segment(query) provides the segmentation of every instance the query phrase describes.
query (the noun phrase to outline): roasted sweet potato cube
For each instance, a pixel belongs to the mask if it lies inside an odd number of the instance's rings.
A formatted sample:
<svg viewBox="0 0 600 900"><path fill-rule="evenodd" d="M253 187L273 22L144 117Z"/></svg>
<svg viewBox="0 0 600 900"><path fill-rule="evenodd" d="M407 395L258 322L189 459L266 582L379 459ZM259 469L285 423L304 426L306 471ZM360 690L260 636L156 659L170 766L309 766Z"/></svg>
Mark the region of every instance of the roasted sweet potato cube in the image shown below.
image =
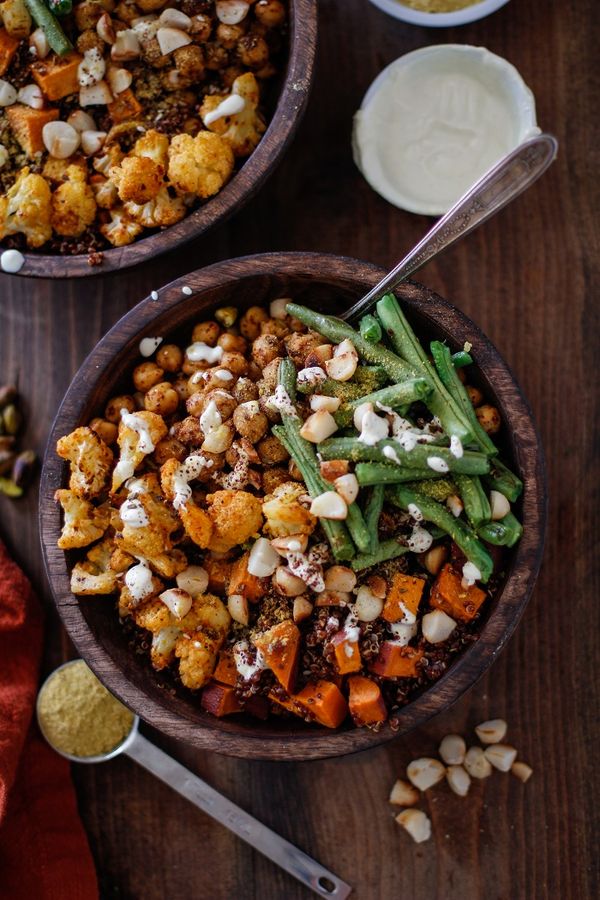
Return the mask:
<svg viewBox="0 0 600 900"><path fill-rule="evenodd" d="M465 622L471 621L477 613L482 604L486 598L486 593L475 585L463 587L461 574L454 569L450 564L446 564L440 572L432 587L430 595L430 605L435 608L439 608L453 618Z"/></svg>
<svg viewBox="0 0 600 900"><path fill-rule="evenodd" d="M137 119L142 111L142 107L131 90L128 88L119 93L113 102L107 105L108 112L114 124Z"/></svg>
<svg viewBox="0 0 600 900"><path fill-rule="evenodd" d="M225 596L227 592L227 587L231 576L232 564L224 560L215 559L208 557L204 560L203 565L209 576L208 591L217 594L221 596Z"/></svg>
<svg viewBox="0 0 600 900"><path fill-rule="evenodd" d="M229 686L235 686L238 674L232 652L228 650L222 650L219 655L217 665L213 674L213 680Z"/></svg>
<svg viewBox="0 0 600 900"><path fill-rule="evenodd" d="M410 646L405 646L393 641L383 641L379 655L369 666L370 670L383 678L404 677L416 677L418 673L417 664L423 655L423 651Z"/></svg>
<svg viewBox="0 0 600 900"><path fill-rule="evenodd" d="M0 76L4 75L9 67L19 45L20 39L9 34L5 28L0 28Z"/></svg>
<svg viewBox="0 0 600 900"><path fill-rule="evenodd" d="M407 618L414 621L426 582L420 578L397 572L394 576L387 596L382 615L387 622L396 622Z"/></svg>
<svg viewBox="0 0 600 900"><path fill-rule="evenodd" d="M342 723L348 712L348 708L345 698L337 686L331 681L321 680L313 684L309 684L293 698L313 715L320 724L330 728L336 728Z"/></svg>
<svg viewBox="0 0 600 900"><path fill-rule="evenodd" d="M238 594L245 597L249 602L256 602L264 596L268 588L269 583L268 579L262 579L248 572L248 562L250 554L249 550L233 563L229 585L227 591L228 595Z"/></svg>
<svg viewBox="0 0 600 900"><path fill-rule="evenodd" d="M348 640L342 631L333 637L332 642L334 648L337 670L340 675L360 671L362 662L358 642Z"/></svg>
<svg viewBox="0 0 600 900"><path fill-rule="evenodd" d="M292 620L286 620L277 624L254 639L254 644L262 654L266 665L274 674L286 691L292 692L298 667L300 640L300 631Z"/></svg>
<svg viewBox="0 0 600 900"><path fill-rule="evenodd" d="M349 708L351 716L357 725L378 723L386 720L388 713L380 688L373 680L363 676L353 675L348 679L349 695Z"/></svg>
<svg viewBox="0 0 600 900"><path fill-rule="evenodd" d="M223 685L213 681L202 690L201 703L201 707L215 716L221 717L241 711L241 706L231 686Z"/></svg>
<svg viewBox="0 0 600 900"><path fill-rule="evenodd" d="M53 101L59 100L71 94L78 92L80 88L78 77L78 68L82 59L81 55L73 51L61 57L55 54L31 64L31 74L48 100Z"/></svg>
<svg viewBox="0 0 600 900"><path fill-rule="evenodd" d="M59 111L55 109L37 110L18 103L6 109L6 114L11 128L16 139L28 156L33 157L36 153L43 152L45 148L43 143L42 134L44 125L59 118Z"/></svg>

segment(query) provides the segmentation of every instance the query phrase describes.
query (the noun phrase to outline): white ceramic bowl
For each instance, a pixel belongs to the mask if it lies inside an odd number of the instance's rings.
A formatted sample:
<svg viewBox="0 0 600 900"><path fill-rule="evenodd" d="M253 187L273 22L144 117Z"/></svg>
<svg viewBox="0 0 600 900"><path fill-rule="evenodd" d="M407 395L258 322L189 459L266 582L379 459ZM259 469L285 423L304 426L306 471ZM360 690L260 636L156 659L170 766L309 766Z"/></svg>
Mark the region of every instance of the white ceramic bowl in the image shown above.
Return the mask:
<svg viewBox="0 0 600 900"><path fill-rule="evenodd" d="M481 0L473 5L452 12L442 13L431 13L417 10L406 6L398 0L369 0L376 6L391 16L411 24L429 27L449 27L463 25L486 17L506 4L509 0Z"/></svg>

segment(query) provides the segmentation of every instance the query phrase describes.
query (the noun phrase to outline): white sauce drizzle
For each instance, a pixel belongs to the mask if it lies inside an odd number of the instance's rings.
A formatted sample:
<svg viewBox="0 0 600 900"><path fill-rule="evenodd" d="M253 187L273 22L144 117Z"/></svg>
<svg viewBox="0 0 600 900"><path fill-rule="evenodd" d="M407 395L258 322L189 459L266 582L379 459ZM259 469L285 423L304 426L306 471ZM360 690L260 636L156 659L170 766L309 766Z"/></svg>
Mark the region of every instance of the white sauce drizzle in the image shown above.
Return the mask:
<svg viewBox="0 0 600 900"><path fill-rule="evenodd" d="M427 457L427 464L432 470L442 474L446 474L449 470L449 466L447 462L440 457L436 456Z"/></svg>
<svg viewBox="0 0 600 900"><path fill-rule="evenodd" d="M282 414L293 417L298 418L298 414L290 397L283 385L278 384L273 395L268 400L268 404L276 409Z"/></svg>
<svg viewBox="0 0 600 900"><path fill-rule="evenodd" d="M183 508L192 497L192 491L189 482L199 477L204 468L209 468L213 466L213 461L207 459L199 454L194 454L187 457L185 461L178 467L173 476L172 484L174 495L173 502L173 507L177 510Z"/></svg>
<svg viewBox="0 0 600 900"><path fill-rule="evenodd" d="M389 630L394 637L394 642L401 646L406 646L409 642L417 633L417 627L416 622L414 623L407 624L403 622L395 622L388 625Z"/></svg>
<svg viewBox="0 0 600 900"><path fill-rule="evenodd" d="M326 372L320 367L313 366L305 368L299 371L297 375L297 385L312 385L322 383L327 377Z"/></svg>
<svg viewBox="0 0 600 900"><path fill-rule="evenodd" d="M224 352L222 346L211 347L202 341L197 341L190 345L186 350L186 356L190 362L207 362L211 364L220 363Z"/></svg>
<svg viewBox="0 0 600 900"><path fill-rule="evenodd" d="M412 530L411 536L407 539L407 544L410 550L416 553L422 553L426 551L431 547L433 540L432 535L420 525L415 525Z"/></svg>
<svg viewBox="0 0 600 900"><path fill-rule="evenodd" d="M144 357L151 357L163 340L163 337L146 337L141 340L139 344L139 352Z"/></svg>
<svg viewBox="0 0 600 900"><path fill-rule="evenodd" d="M132 567L126 572L124 580L125 584L134 600L139 603L153 592L152 573L145 559L139 559L138 564Z"/></svg>
<svg viewBox="0 0 600 900"><path fill-rule="evenodd" d="M226 98L213 110L208 112L203 118L205 126L208 127L221 118L238 114L245 108L245 100L240 96L235 94Z"/></svg>
<svg viewBox="0 0 600 900"><path fill-rule="evenodd" d="M3 251L0 257L0 268L5 272L12 274L18 273L25 263L25 257L20 251L13 249Z"/></svg>
<svg viewBox="0 0 600 900"><path fill-rule="evenodd" d="M243 680L248 680L265 668L264 658L260 651L256 649L256 655L253 662L251 662L253 655L248 641L238 641L233 647L233 656L237 671Z"/></svg>
<svg viewBox="0 0 600 900"><path fill-rule="evenodd" d="M454 457L458 459L462 458L464 451L462 443L459 437L453 434L450 439L450 452Z"/></svg>
<svg viewBox="0 0 600 900"><path fill-rule="evenodd" d="M121 420L125 426L137 432L139 438L137 447L137 451L145 455L153 452L155 448L149 429L148 425L145 420L141 418L138 414L128 412L124 407L121 411Z"/></svg>
<svg viewBox="0 0 600 900"><path fill-rule="evenodd" d="M388 437L389 431L389 422L384 418L371 411L366 411L362 418L362 430L357 440L368 446L375 446L379 441Z"/></svg>
<svg viewBox="0 0 600 900"><path fill-rule="evenodd" d="M149 518L139 498L133 497L127 499L121 506L119 512L120 518L124 525L126 524L133 528L141 528L149 525Z"/></svg>
<svg viewBox="0 0 600 900"><path fill-rule="evenodd" d="M463 577L462 580L462 587L469 587L475 584L477 580L481 579L481 572L474 563L468 561L463 565L462 572Z"/></svg>
<svg viewBox="0 0 600 900"><path fill-rule="evenodd" d="M205 437L222 425L222 418L219 412L215 401L211 399L206 408L199 418L201 428Z"/></svg>

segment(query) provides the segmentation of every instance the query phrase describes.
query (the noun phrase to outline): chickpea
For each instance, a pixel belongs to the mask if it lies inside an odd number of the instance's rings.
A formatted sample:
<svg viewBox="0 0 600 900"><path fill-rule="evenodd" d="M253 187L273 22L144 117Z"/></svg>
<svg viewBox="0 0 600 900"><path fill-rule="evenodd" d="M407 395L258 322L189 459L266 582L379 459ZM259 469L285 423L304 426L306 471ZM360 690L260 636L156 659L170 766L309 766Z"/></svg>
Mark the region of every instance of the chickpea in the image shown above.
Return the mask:
<svg viewBox="0 0 600 900"><path fill-rule="evenodd" d="M469 385L464 385L470 400L473 406L476 407L481 405L484 399L483 394L479 389L473 386Z"/></svg>
<svg viewBox="0 0 600 900"><path fill-rule="evenodd" d="M215 318L223 328L230 329L236 322L238 315L238 311L236 307L232 306L228 306L226 307L221 307L215 311Z"/></svg>
<svg viewBox="0 0 600 900"><path fill-rule="evenodd" d="M192 22L190 32L195 42L202 43L208 41L211 35L213 24L211 17L205 14L192 15Z"/></svg>
<svg viewBox="0 0 600 900"><path fill-rule="evenodd" d="M239 66L229 66L220 73L224 86L230 89L232 86L236 78L245 73L245 70Z"/></svg>
<svg viewBox="0 0 600 900"><path fill-rule="evenodd" d="M275 359L280 358L283 354L283 345L281 339L272 334L262 334L253 341L252 348L252 359L263 369Z"/></svg>
<svg viewBox="0 0 600 900"><path fill-rule="evenodd" d="M276 465L287 461L290 456L278 439L273 435L268 435L259 442L256 448L263 465L270 466Z"/></svg>
<svg viewBox="0 0 600 900"><path fill-rule="evenodd" d="M262 474L262 489L265 494L272 494L278 486L289 481L290 477L285 468L277 466L264 470Z"/></svg>
<svg viewBox="0 0 600 900"><path fill-rule="evenodd" d="M175 412L179 405L179 394L173 388L169 382L160 382L152 387L145 395L144 401L145 409L151 412L164 416L168 416Z"/></svg>
<svg viewBox="0 0 600 900"><path fill-rule="evenodd" d="M87 51L94 49L103 54L105 43L101 37L97 33L95 29L87 29L81 33L77 39L76 46L79 53L83 54Z"/></svg>
<svg viewBox="0 0 600 900"><path fill-rule="evenodd" d="M176 344L165 344L159 348L156 354L156 362L165 372L175 373L179 371L183 362L183 352Z"/></svg>
<svg viewBox="0 0 600 900"><path fill-rule="evenodd" d="M118 429L117 425L99 417L96 417L91 421L89 426L107 445L111 445L116 441L118 433Z"/></svg>
<svg viewBox="0 0 600 900"><path fill-rule="evenodd" d="M174 458L181 462L184 460L187 454L187 449L184 444L173 437L169 436L157 443L153 455L154 460L157 464L162 466L168 459Z"/></svg>
<svg viewBox="0 0 600 900"><path fill-rule="evenodd" d="M188 398L193 392L190 388L188 380L184 377L175 380L172 384L173 389L177 391L181 401L185 402Z"/></svg>
<svg viewBox="0 0 600 900"><path fill-rule="evenodd" d="M237 404L233 396L226 391L218 389L206 392L197 392L191 395L186 404L187 411L190 415L201 416L211 401L214 401L218 411L224 421L232 416Z"/></svg>
<svg viewBox="0 0 600 900"><path fill-rule="evenodd" d="M121 409L125 408L130 414L136 411L136 405L132 396L128 395L120 395L109 400L105 409L105 417L109 422L117 424L120 422L121 416Z"/></svg>
<svg viewBox="0 0 600 900"><path fill-rule="evenodd" d="M221 70L226 67L229 61L229 54L226 48L222 47L219 43L213 42L208 42L203 44L205 56L205 65L207 69L216 71Z"/></svg>
<svg viewBox="0 0 600 900"><path fill-rule="evenodd" d="M137 6L145 13L151 13L160 10L167 5L165 0L136 0Z"/></svg>
<svg viewBox="0 0 600 900"><path fill-rule="evenodd" d="M291 331L300 333L304 332L306 327L303 322L296 318L290 317L288 323L289 327Z"/></svg>
<svg viewBox="0 0 600 900"><path fill-rule="evenodd" d="M246 32L246 28L243 23L235 25L228 25L223 23L219 23L216 33L217 39L222 46L229 50L234 49L238 41Z"/></svg>
<svg viewBox="0 0 600 900"><path fill-rule="evenodd" d="M243 65L251 69L260 69L268 63L269 59L269 48L264 38L258 34L254 33L249 33L240 38L237 44L237 51Z"/></svg>
<svg viewBox="0 0 600 900"><path fill-rule="evenodd" d="M202 378L199 383L204 391L219 389L223 389L228 391L232 390L237 379L235 375L228 369L218 366L202 373ZM191 382L197 376L191 376Z"/></svg>
<svg viewBox="0 0 600 900"><path fill-rule="evenodd" d="M262 371L255 361L250 360L248 367L248 376L253 382L257 382L261 379L262 375Z"/></svg>
<svg viewBox="0 0 600 900"><path fill-rule="evenodd" d="M235 410L233 414L233 422L236 429L241 436L246 438L253 444L257 443L264 436L268 429L269 423L266 415L261 411L257 400L251 400L239 405Z"/></svg>
<svg viewBox="0 0 600 900"><path fill-rule="evenodd" d="M258 399L258 389L255 383L248 377L243 377L238 379L231 392L238 403L243 403L249 401Z"/></svg>
<svg viewBox="0 0 600 900"><path fill-rule="evenodd" d="M159 383L162 379L164 374L164 370L154 362L148 361L139 365L134 369L133 376L133 382L136 390L146 393L150 388Z"/></svg>
<svg viewBox="0 0 600 900"><path fill-rule="evenodd" d="M497 408L489 404L485 404L475 409L476 416L481 426L487 434L496 434L500 430L501 424L501 418Z"/></svg>
<svg viewBox="0 0 600 900"><path fill-rule="evenodd" d="M225 352L237 352L243 354L247 353L248 343L245 338L230 331L228 331L220 335L217 344L222 347Z"/></svg>
<svg viewBox="0 0 600 900"><path fill-rule="evenodd" d="M270 334L282 338L289 334L290 330L287 324L284 320L271 318L265 322L261 323L261 334Z"/></svg>
<svg viewBox="0 0 600 900"><path fill-rule="evenodd" d="M248 362L242 354L237 352L224 352L221 360L220 367L228 370L238 377L246 375L248 371Z"/></svg>
<svg viewBox="0 0 600 900"><path fill-rule="evenodd" d="M211 347L215 347L221 332L221 329L218 323L214 321L206 321L197 324L194 328L192 334L192 342L202 342Z"/></svg>
<svg viewBox="0 0 600 900"><path fill-rule="evenodd" d="M286 17L286 10L284 4L279 0L258 0L254 7L254 12L257 19L264 25L270 28L282 25Z"/></svg>
<svg viewBox="0 0 600 900"><path fill-rule="evenodd" d="M199 447L205 439L197 416L190 415L181 421L174 424L172 431L175 438L183 444L194 447Z"/></svg>
<svg viewBox="0 0 600 900"><path fill-rule="evenodd" d="M85 2L80 3L75 6L73 11L78 32L83 32L90 29L95 29L97 23L104 11L100 4L91 0L85 0Z"/></svg>
<svg viewBox="0 0 600 900"><path fill-rule="evenodd" d="M133 396L136 405L136 409L140 411L145 409L145 395L141 391L137 391Z"/></svg>
<svg viewBox="0 0 600 900"><path fill-rule="evenodd" d="M284 339L288 354L292 359L298 368L302 368L306 357L318 347L323 345L323 337L314 333L311 332L307 333L293 333Z"/></svg>
<svg viewBox="0 0 600 900"><path fill-rule="evenodd" d="M269 319L269 315L262 307L256 306L251 306L244 314L241 318L239 324L241 334L246 338L251 341L255 340L259 336L261 323L265 322Z"/></svg>
<svg viewBox="0 0 600 900"><path fill-rule="evenodd" d="M133 0L123 0L115 9L115 17L128 24L131 25L135 18L139 18L139 10L136 4ZM77 11L80 7L76 5L75 10ZM90 5L97 5L95 2Z"/></svg>
<svg viewBox="0 0 600 900"><path fill-rule="evenodd" d="M268 363L262 370L262 377L258 385L259 393L260 397L266 397L270 396L274 393L277 384L279 364L282 358L278 357Z"/></svg>

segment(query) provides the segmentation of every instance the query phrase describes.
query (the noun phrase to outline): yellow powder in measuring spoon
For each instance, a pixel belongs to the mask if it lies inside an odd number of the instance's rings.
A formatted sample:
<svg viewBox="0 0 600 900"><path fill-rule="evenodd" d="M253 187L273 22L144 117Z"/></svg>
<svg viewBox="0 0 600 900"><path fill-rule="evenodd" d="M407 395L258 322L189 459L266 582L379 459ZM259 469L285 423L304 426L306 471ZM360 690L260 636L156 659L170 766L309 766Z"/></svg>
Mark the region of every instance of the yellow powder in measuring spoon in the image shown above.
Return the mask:
<svg viewBox="0 0 600 900"><path fill-rule="evenodd" d="M462 9L480 2L480 0L399 0L400 3L411 8L426 12L435 13L450 12Z"/></svg>
<svg viewBox="0 0 600 900"><path fill-rule="evenodd" d="M132 728L134 715L116 699L98 680L83 660L79 660L63 667L49 677L40 692L38 700L38 715L43 732L49 742L57 749L65 753L80 757L90 757L108 753L123 741Z"/></svg>

